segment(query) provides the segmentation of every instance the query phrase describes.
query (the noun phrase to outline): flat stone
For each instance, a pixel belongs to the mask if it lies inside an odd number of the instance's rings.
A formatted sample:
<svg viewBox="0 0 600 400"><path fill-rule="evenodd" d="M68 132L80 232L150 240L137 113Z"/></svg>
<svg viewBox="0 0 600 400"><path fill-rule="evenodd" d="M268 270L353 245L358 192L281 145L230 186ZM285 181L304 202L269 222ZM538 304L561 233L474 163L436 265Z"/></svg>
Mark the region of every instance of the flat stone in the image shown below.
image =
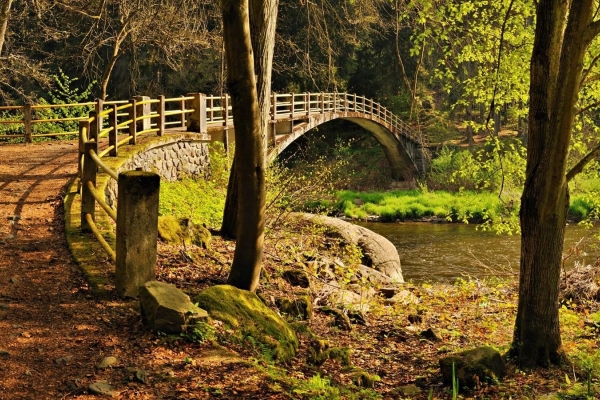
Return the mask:
<svg viewBox="0 0 600 400"><path fill-rule="evenodd" d="M186 327L208 319L208 313L204 310L194 305L186 294L173 285L157 281L150 281L141 286L139 292L140 303L142 315L145 325L154 331L175 334L180 333L185 331Z"/></svg>
<svg viewBox="0 0 600 400"><path fill-rule="evenodd" d="M428 329L421 332L420 336L431 341L440 341L442 340L441 336L437 330L438 329L432 328L428 328Z"/></svg>
<svg viewBox="0 0 600 400"><path fill-rule="evenodd" d="M401 386L395 389L394 392L399 395L403 397L415 397L421 394L421 389L418 387L414 385L404 385L406 386Z"/></svg>
<svg viewBox="0 0 600 400"><path fill-rule="evenodd" d="M113 356L107 356L109 357L104 357L101 361L96 367L96 368L100 369L104 369L114 365L117 363L117 358Z"/></svg>
<svg viewBox="0 0 600 400"><path fill-rule="evenodd" d="M99 395L110 396L114 396L115 394L114 388L106 381L97 381L89 385L88 389L90 393Z"/></svg>
<svg viewBox="0 0 600 400"><path fill-rule="evenodd" d="M10 282L14 284L18 284L19 283L19 279L15 277L12 277L10 280Z"/></svg>

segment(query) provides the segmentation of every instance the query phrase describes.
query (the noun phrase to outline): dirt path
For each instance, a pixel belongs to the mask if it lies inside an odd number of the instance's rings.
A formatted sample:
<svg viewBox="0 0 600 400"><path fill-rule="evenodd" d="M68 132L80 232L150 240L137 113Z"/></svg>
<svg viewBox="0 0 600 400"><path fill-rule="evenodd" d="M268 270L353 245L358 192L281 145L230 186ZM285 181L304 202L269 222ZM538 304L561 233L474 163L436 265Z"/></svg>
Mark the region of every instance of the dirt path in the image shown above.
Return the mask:
<svg viewBox="0 0 600 400"><path fill-rule="evenodd" d="M128 341L131 332L139 329L139 318L128 318L134 310L124 310L121 304L110 310L110 303L99 303L93 299L67 248L64 232L62 197L67 183L76 174L77 162L76 144L72 142L52 142L51 144L19 145L0 144L0 399L43 399L82 394L90 383L100 379L110 379L111 372L95 370L95 366L106 355L119 355L119 348Z"/></svg>

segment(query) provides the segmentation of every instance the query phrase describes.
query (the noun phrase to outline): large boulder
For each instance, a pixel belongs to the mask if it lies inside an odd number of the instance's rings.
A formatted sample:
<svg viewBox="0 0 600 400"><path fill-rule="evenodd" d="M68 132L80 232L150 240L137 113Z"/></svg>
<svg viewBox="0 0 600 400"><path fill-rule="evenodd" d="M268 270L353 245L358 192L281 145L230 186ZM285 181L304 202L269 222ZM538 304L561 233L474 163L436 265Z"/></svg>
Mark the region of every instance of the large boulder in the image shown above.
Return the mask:
<svg viewBox="0 0 600 400"><path fill-rule="evenodd" d="M210 317L219 320L238 333L240 338L251 337L271 350L273 358L284 361L288 361L294 356L299 344L296 334L288 323L280 316L264 304L256 294L227 285L217 285L204 290L194 299L198 306L208 311Z"/></svg>
<svg viewBox="0 0 600 400"><path fill-rule="evenodd" d="M487 346L483 346L441 358L439 362L442 375L445 384L452 385L452 369L454 364L455 375L459 383L459 387L464 387L475 388L478 382L493 383L504 378L506 371L506 366L499 352L491 347Z"/></svg>
<svg viewBox="0 0 600 400"><path fill-rule="evenodd" d="M304 219L316 224L323 225L327 230L327 234L339 237L346 242L357 245L362 251L363 255L362 264L375 269L391 279L394 283L404 283L401 267L400 260L396 247L388 239L365 228L339 219L325 216L309 214L299 214Z"/></svg>
<svg viewBox="0 0 600 400"><path fill-rule="evenodd" d="M208 318L208 313L204 310L192 304L189 297L183 292L173 285L157 281L149 281L140 287L139 295L142 317L146 326L154 331L175 334L186 331L188 326L192 326Z"/></svg>

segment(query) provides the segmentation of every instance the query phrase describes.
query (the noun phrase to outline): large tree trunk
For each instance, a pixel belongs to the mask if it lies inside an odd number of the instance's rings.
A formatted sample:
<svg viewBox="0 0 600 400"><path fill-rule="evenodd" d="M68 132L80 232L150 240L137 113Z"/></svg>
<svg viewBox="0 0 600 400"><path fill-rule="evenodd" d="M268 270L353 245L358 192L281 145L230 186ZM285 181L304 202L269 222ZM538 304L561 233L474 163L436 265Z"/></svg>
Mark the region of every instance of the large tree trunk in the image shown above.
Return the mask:
<svg viewBox="0 0 600 400"><path fill-rule="evenodd" d="M228 69L228 88L232 101L236 145L241 151L237 152L235 167L238 192L238 223L236 248L228 283L239 288L254 291L258 283L261 267L264 232L265 208L265 161L261 130L254 67L254 63L250 35L248 11L248 0L221 0L222 7L225 49Z"/></svg>
<svg viewBox="0 0 600 400"><path fill-rule="evenodd" d="M278 0L249 0L250 13L249 17L252 48L254 52L254 66L257 79L257 87L260 118L261 136L264 146L265 158L267 149L270 114L270 104L272 64L274 49L276 24L277 18ZM238 191L235 185L237 178L235 171L236 160L237 156L234 155L223 216L221 231L223 236L235 239L237 230L238 198Z"/></svg>
<svg viewBox="0 0 600 400"><path fill-rule="evenodd" d="M568 148L581 76L583 58L586 47L586 29L591 21L593 0L577 0L570 2L559 0L540 0L537 7L537 21L531 68L529 127L526 180L521 202L520 218L522 234L521 249L519 299L513 342L511 352L522 367L547 366L560 363L563 358L559 325L558 288L565 228L569 199L566 172Z"/></svg>
<svg viewBox="0 0 600 400"><path fill-rule="evenodd" d="M7 29L11 4L13 0L0 0L0 56L1 56L5 40Z"/></svg>

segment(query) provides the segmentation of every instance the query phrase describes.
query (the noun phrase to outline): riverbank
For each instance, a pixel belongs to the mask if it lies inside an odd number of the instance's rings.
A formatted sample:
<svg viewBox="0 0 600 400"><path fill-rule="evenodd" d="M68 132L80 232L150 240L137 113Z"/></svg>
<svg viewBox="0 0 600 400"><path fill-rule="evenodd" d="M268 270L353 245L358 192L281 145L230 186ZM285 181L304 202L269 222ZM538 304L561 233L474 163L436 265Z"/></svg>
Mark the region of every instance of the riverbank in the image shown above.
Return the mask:
<svg viewBox="0 0 600 400"><path fill-rule="evenodd" d="M337 215L352 219L373 222L391 222L404 221L427 222L459 222L503 224L517 223L518 210L520 203L520 196L516 193L506 193L500 198L497 193L481 191L463 191L455 192L439 190L435 191L424 189L414 189L410 190L396 190L384 192L362 192L347 190L336 192L331 200L320 200L307 203L306 208L313 210L328 210ZM577 222L590 217L596 217L597 211L600 207L600 201L596 198L587 193L576 193L572 195L569 211L569 219Z"/></svg>
<svg viewBox="0 0 600 400"><path fill-rule="evenodd" d="M267 353L250 338L240 338L218 325L214 325L214 345L207 343L199 344L184 338L161 339L152 345L152 354L171 354L170 358L162 361L159 367L173 372L172 379L162 378L159 371L147 371L153 377L148 386L140 389L149 393L163 393L166 388L200 398L218 398L371 399L397 398L412 399L451 399L451 388L443 385L438 364L440 357L480 345L490 345L505 354L511 342L517 301L517 281L513 278L490 278L484 280L459 278L454 284L408 283L396 287L393 301L385 295L372 295L362 303L361 320L354 319L349 331L339 327L331 314L317 307L307 320L294 322L300 342L298 353L288 365L271 361ZM575 365L523 373L507 359L508 375L496 385L482 384L473 390L461 390L460 398L538 398L551 393L558 400L558 393L585 398L587 371L593 371L590 379L592 396L598 393L598 382L593 374L600 370L594 321L600 321L597 302L566 301L560 311L564 347ZM214 236L210 249L188 248L184 254L179 247L160 246L159 279L177 285L192 296L206 287L225 282L234 247L233 243ZM317 236L286 230L285 236L274 235L267 238L263 275L258 293L270 307L277 309L276 299L283 297L298 298L297 290L281 277L287 265L305 265L306 270L315 257L332 257ZM223 374L215 378L202 363L208 346L224 346L231 357L239 361L228 364L226 373L216 366L212 371ZM315 344L346 349L342 358L333 357L316 364L310 361ZM302 295L319 293L322 283L318 275L310 275L310 286ZM355 379L358 371L369 377L368 381ZM118 382L119 372L115 370L113 380ZM365 293L380 290L365 287ZM206 379L197 380L199 370ZM315 305L321 306L321 301L314 297Z"/></svg>

